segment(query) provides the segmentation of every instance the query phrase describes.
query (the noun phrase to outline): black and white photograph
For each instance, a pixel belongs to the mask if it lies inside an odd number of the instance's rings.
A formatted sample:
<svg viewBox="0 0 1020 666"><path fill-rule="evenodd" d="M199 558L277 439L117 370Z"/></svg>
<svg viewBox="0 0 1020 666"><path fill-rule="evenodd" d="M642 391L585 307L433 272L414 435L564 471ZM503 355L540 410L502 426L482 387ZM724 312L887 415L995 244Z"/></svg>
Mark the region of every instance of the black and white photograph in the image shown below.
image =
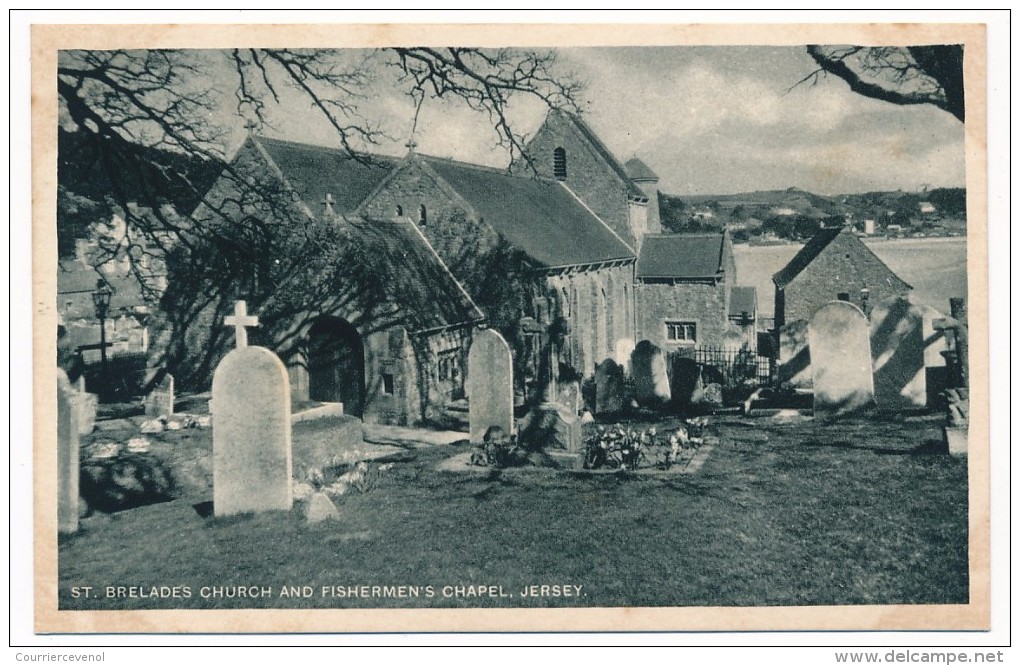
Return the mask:
<svg viewBox="0 0 1020 666"><path fill-rule="evenodd" d="M989 628L987 311L984 33L981 25L700 26L517 27L319 26L34 26L34 130L52 149L36 172L34 264L37 408L35 441L36 629L43 632L653 631Z"/></svg>

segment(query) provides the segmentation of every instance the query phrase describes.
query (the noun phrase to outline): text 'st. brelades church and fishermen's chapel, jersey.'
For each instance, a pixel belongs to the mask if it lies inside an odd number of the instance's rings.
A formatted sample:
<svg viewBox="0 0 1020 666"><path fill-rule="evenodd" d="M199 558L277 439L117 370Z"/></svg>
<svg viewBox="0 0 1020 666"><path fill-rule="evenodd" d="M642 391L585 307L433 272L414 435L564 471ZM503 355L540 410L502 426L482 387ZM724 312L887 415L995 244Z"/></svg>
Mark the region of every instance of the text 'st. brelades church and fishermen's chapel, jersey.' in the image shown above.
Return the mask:
<svg viewBox="0 0 1020 666"><path fill-rule="evenodd" d="M352 156L341 150L250 135L192 217L199 223L214 214L223 217L237 176L288 192L289 204L311 219L330 220L357 246L358 270L393 307L368 313L357 300L323 306L322 311L306 313L280 340L264 340L288 365L294 398L344 402L346 412L371 421L410 425L436 416L464 397L467 355L473 331L483 326L497 327L512 343L520 373L519 394L540 371L541 357L521 328L525 323L558 339L559 372L579 378L592 377L597 364L610 357L625 364L637 341L648 340L667 350L684 346L738 344L752 338L733 321L731 307L755 299L737 287L731 240L726 233L673 235L661 233L656 174L636 157L622 165L579 116L553 110L526 147L531 164L521 162L503 170L410 152L402 159L380 156ZM510 268L523 266L529 289L519 289L519 274ZM251 216L238 208L236 224L251 223Z"/></svg>

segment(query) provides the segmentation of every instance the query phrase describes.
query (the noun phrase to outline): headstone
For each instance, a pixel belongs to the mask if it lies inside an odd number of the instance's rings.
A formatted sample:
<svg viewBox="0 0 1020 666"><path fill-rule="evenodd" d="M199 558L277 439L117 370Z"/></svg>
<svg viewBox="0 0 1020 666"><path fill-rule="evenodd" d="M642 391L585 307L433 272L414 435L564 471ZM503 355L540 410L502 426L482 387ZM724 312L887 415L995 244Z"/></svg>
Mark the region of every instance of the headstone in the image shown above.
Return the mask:
<svg viewBox="0 0 1020 666"><path fill-rule="evenodd" d="M701 374L701 368L693 359L673 355L671 359L671 378L670 382L671 394L676 403L682 406L690 404L696 398L695 394L699 388L699 381Z"/></svg>
<svg viewBox="0 0 1020 666"><path fill-rule="evenodd" d="M576 381L561 381L557 383L558 394L559 398L558 401L567 411L576 415L580 414L583 404L580 382Z"/></svg>
<svg viewBox="0 0 1020 666"><path fill-rule="evenodd" d="M595 372L596 391L595 398L595 414L616 414L623 410L624 391L625 387L624 368L617 362L611 359L606 359L596 367Z"/></svg>
<svg viewBox="0 0 1020 666"><path fill-rule="evenodd" d="M835 301L822 306L811 317L808 334L814 395L814 412L816 417L830 418L862 410L874 405L874 387L872 371L869 328L867 319L861 310L849 302Z"/></svg>
<svg viewBox="0 0 1020 666"><path fill-rule="evenodd" d="M514 433L513 406L513 365L510 347L497 330L485 329L475 334L468 356L467 390L469 402L470 442L477 444L482 442L485 432L493 425L508 433Z"/></svg>
<svg viewBox="0 0 1020 666"><path fill-rule="evenodd" d="M631 357L631 373L634 385L635 397L639 405L650 407L658 407L669 401L671 396L669 381L666 369L666 358L661 348L647 340L643 340L636 345Z"/></svg>
<svg viewBox="0 0 1020 666"><path fill-rule="evenodd" d="M538 448L562 450L571 453L580 452L582 444L581 418L562 407L553 403L544 403L531 411L522 423L522 436L526 444Z"/></svg>
<svg viewBox="0 0 1020 666"><path fill-rule="evenodd" d="M76 415L76 421L79 435L85 435L90 434L94 430L98 411L98 395L89 393L85 391L85 386L84 377L81 377L77 383L77 389L74 393L73 398Z"/></svg>
<svg viewBox="0 0 1020 666"><path fill-rule="evenodd" d="M705 385L699 399L698 404L708 407L723 407L723 396L722 385L717 383L710 383Z"/></svg>
<svg viewBox="0 0 1020 666"><path fill-rule="evenodd" d="M808 343L808 320L798 319L783 326L779 332L779 354L777 362L777 375L781 385L788 385L794 388L810 388L812 380L811 367L811 358Z"/></svg>
<svg viewBox="0 0 1020 666"><path fill-rule="evenodd" d="M164 377L162 381L153 389L145 399L145 415L148 417L171 416L174 412L174 379L172 375L168 373Z"/></svg>
<svg viewBox="0 0 1020 666"><path fill-rule="evenodd" d="M315 524L330 519L335 519L339 518L339 512L330 498L323 492L317 492L310 497L306 509L306 522L309 524Z"/></svg>
<svg viewBox="0 0 1020 666"><path fill-rule="evenodd" d="M634 350L635 346L634 340L629 338L623 338L616 341L614 358L616 362L623 368L625 373L629 371L631 356Z"/></svg>
<svg viewBox="0 0 1020 666"><path fill-rule="evenodd" d="M74 403L77 392L72 388L63 370L58 370L57 393L57 416L58 528L59 533L69 534L78 531L79 509L79 482L80 474L79 443L79 431Z"/></svg>
<svg viewBox="0 0 1020 666"><path fill-rule="evenodd" d="M252 325L253 317L243 317L238 325L237 348L229 352L218 365L213 376L211 409L213 418L213 478L214 512L217 517L246 512L259 512L271 510L289 510L292 505L292 468L290 403L290 386L285 366L272 351L261 347L247 347L243 326ZM237 308L241 313L245 311L242 301Z"/></svg>
<svg viewBox="0 0 1020 666"><path fill-rule="evenodd" d="M927 404L927 394L925 364L924 314L921 308L905 296L895 296L879 302L871 312L870 340L875 397L878 408L884 411L895 411L924 408Z"/></svg>

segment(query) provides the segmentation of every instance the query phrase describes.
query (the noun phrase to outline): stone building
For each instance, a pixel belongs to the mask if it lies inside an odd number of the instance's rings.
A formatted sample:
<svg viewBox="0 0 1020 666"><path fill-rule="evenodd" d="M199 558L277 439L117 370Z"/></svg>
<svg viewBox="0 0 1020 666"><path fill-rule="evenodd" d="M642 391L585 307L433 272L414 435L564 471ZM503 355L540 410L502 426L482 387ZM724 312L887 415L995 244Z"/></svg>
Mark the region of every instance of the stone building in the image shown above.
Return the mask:
<svg viewBox="0 0 1020 666"><path fill-rule="evenodd" d="M782 270L773 275L775 290L775 330L778 336L778 377L781 382L792 386L805 388L811 385L810 364L807 337L808 321L817 309L829 302L839 300L850 302L868 314L872 305L893 296L906 294L913 288L901 279L854 234L849 226L820 229Z"/></svg>
<svg viewBox="0 0 1020 666"><path fill-rule="evenodd" d="M543 295L553 307L525 306L525 314L548 326L554 316L564 319L568 329L560 361L583 375L592 375L596 364L613 355L617 339L633 337L633 268L635 256L630 246L561 182L541 177L516 177L504 171L412 153L362 205L358 211L377 218L405 215L411 210L413 220L457 277L468 285L478 282L470 276L471 263L481 261L502 242L521 253L531 272L544 283ZM495 307L490 293L474 293L477 302Z"/></svg>
<svg viewBox="0 0 1020 666"><path fill-rule="evenodd" d="M773 275L775 290L775 324L778 329L797 320L807 320L816 309L833 300L845 300L857 305L867 313L870 303L876 303L889 297L906 293L913 288L901 279L858 238L849 227L832 227L819 230L782 270Z"/></svg>
<svg viewBox="0 0 1020 666"><path fill-rule="evenodd" d="M354 159L339 150L249 136L223 175L191 217L199 223L214 224L225 218L234 225L257 216L303 216L329 221L354 247L348 254L358 264L348 269L364 285L358 298L323 297L312 310L296 313L270 339L260 341L274 348L289 369L293 399L344 403L345 412L372 422L408 424L439 416L449 402L463 398L466 357L473 329L485 317L437 254L417 224L403 218L373 219L352 213L393 171L400 161L381 157ZM238 181L261 190L278 189L287 196L276 196L268 203L226 204L240 199Z"/></svg>
<svg viewBox="0 0 1020 666"><path fill-rule="evenodd" d="M738 327L731 324L729 317L733 292L736 287L736 268L731 241L727 232L707 234L661 234L645 236L636 265L636 307L638 314L636 330L637 339L649 340L667 350L698 346L723 347L731 338L738 341L743 338Z"/></svg>
<svg viewBox="0 0 1020 666"><path fill-rule="evenodd" d="M382 303L367 310L325 303L318 312L308 312L273 345L290 368L294 397L346 402L347 411L377 421L409 424L442 412L448 403L463 397L466 352L476 325L495 326L508 335L526 374L538 370L523 362L529 354L523 322L557 334L560 368L590 378L597 364L646 338L666 348L700 344L721 345L735 331L728 318L736 275L729 236L721 234L680 237L660 234L658 176L637 157L624 166L577 115L552 111L527 146L529 158L503 170L410 152L403 159L365 154L354 157L334 149L250 135L194 218L213 213L238 223L261 216L287 215L335 221L338 232L361 244L358 261L365 273L378 276ZM239 176L256 189L279 189L278 204L250 209L231 203L228 183ZM523 267L527 284L519 282L514 270Z"/></svg>

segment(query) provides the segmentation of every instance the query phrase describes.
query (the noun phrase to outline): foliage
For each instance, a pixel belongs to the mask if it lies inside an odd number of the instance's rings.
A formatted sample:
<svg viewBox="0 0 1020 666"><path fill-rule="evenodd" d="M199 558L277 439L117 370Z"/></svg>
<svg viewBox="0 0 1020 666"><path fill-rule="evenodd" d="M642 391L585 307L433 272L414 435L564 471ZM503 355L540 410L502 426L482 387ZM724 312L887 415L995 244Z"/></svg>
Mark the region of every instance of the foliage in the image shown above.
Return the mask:
<svg viewBox="0 0 1020 666"><path fill-rule="evenodd" d="M520 445L516 434L509 435L497 426L491 426L486 432L483 438L483 443L479 450L473 452L469 461L471 465L491 466L498 469L523 465L528 461L528 454Z"/></svg>
<svg viewBox="0 0 1020 666"><path fill-rule="evenodd" d="M95 449L84 449L80 475L80 494L86 505L88 514L98 511L105 513L110 513L171 500L176 494L176 484L171 468L157 457L144 453L134 453L118 448L115 455L107 457L91 456Z"/></svg>
<svg viewBox="0 0 1020 666"><path fill-rule="evenodd" d="M618 424L608 428L601 426L584 442L584 469L612 469L622 471L635 470L643 466L653 465L660 469L667 470L677 463L685 450L690 451L701 446L707 419L702 417L684 421L675 431L665 436L660 436L654 426L640 432Z"/></svg>

